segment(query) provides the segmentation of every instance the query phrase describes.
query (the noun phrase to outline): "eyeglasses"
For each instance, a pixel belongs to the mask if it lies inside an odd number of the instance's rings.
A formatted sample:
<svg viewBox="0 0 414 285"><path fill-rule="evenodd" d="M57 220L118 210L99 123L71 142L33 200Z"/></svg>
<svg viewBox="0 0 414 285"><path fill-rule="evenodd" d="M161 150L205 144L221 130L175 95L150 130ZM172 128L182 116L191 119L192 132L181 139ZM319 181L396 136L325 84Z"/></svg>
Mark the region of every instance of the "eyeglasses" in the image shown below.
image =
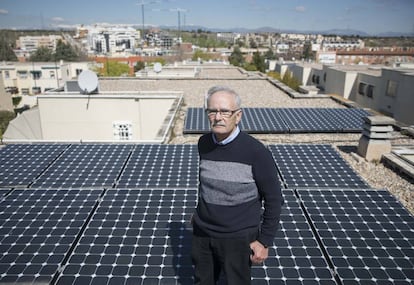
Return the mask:
<svg viewBox="0 0 414 285"><path fill-rule="evenodd" d="M221 116L225 118L230 118L235 113L241 110L239 109L234 110L230 110L222 109L224 110L210 109L206 109L206 112L209 117L215 117L219 112L220 116Z"/></svg>

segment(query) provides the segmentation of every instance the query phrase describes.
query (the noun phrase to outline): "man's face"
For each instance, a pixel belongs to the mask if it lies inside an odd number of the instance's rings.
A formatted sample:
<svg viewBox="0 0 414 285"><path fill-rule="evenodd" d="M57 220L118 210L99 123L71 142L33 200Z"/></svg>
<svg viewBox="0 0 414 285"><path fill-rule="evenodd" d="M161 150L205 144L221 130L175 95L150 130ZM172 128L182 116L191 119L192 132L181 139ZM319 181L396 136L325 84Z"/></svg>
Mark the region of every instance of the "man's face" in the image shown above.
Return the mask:
<svg viewBox="0 0 414 285"><path fill-rule="evenodd" d="M241 119L242 115L241 111L236 104L235 96L224 91L220 91L211 95L208 105L207 109L211 111L222 111L220 112L215 112L208 115L212 132L215 134L218 141L221 141L229 136L234 130ZM222 112L227 113L225 111L230 111L226 117Z"/></svg>

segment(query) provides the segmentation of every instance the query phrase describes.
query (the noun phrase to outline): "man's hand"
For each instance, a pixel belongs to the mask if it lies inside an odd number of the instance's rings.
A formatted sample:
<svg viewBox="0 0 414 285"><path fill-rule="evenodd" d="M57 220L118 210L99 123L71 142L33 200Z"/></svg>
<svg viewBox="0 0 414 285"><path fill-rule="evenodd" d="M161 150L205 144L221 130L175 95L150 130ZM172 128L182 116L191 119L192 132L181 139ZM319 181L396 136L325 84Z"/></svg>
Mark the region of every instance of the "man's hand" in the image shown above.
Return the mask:
<svg viewBox="0 0 414 285"><path fill-rule="evenodd" d="M251 260L253 264L259 264L263 262L268 256L268 248L265 248L259 241L255 241L249 244L252 251L252 253L250 256L250 260Z"/></svg>

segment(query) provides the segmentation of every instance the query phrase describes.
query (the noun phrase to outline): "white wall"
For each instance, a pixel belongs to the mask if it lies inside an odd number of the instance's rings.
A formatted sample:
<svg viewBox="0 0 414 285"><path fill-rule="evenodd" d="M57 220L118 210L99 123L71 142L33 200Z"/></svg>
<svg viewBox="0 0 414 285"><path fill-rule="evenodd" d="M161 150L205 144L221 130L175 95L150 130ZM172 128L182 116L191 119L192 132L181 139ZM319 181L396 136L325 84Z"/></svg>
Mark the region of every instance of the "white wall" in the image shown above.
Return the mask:
<svg viewBox="0 0 414 285"><path fill-rule="evenodd" d="M119 121L129 121L132 125L132 140L154 140L159 132L160 128L176 97L166 98L140 98L132 96L127 96L123 97L119 96L91 95L89 97L84 95L75 95L69 96L61 95L53 96L47 95L39 97L38 101L40 117L44 140L73 140L114 141L114 132L113 123Z"/></svg>

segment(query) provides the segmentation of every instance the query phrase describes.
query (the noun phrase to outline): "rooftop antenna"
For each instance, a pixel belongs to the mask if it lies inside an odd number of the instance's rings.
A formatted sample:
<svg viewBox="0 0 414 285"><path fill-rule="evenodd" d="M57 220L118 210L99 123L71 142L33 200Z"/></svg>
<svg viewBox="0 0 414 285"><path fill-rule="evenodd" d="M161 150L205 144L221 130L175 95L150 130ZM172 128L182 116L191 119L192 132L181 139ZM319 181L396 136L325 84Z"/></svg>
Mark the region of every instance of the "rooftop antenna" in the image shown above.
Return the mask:
<svg viewBox="0 0 414 285"><path fill-rule="evenodd" d="M180 42L181 36L181 12L187 12L187 10L185 9L180 8L176 8L174 9L170 9L170 11L175 12L177 12L178 16L178 38Z"/></svg>
<svg viewBox="0 0 414 285"><path fill-rule="evenodd" d="M142 1L136 4L139 5L141 5L141 9L142 23L142 34L141 36L142 40L141 42L145 41L145 34L144 36L145 28L145 19L144 6L148 4L157 3L161 2L159 1L154 1L144 2L144 0L140 0Z"/></svg>

